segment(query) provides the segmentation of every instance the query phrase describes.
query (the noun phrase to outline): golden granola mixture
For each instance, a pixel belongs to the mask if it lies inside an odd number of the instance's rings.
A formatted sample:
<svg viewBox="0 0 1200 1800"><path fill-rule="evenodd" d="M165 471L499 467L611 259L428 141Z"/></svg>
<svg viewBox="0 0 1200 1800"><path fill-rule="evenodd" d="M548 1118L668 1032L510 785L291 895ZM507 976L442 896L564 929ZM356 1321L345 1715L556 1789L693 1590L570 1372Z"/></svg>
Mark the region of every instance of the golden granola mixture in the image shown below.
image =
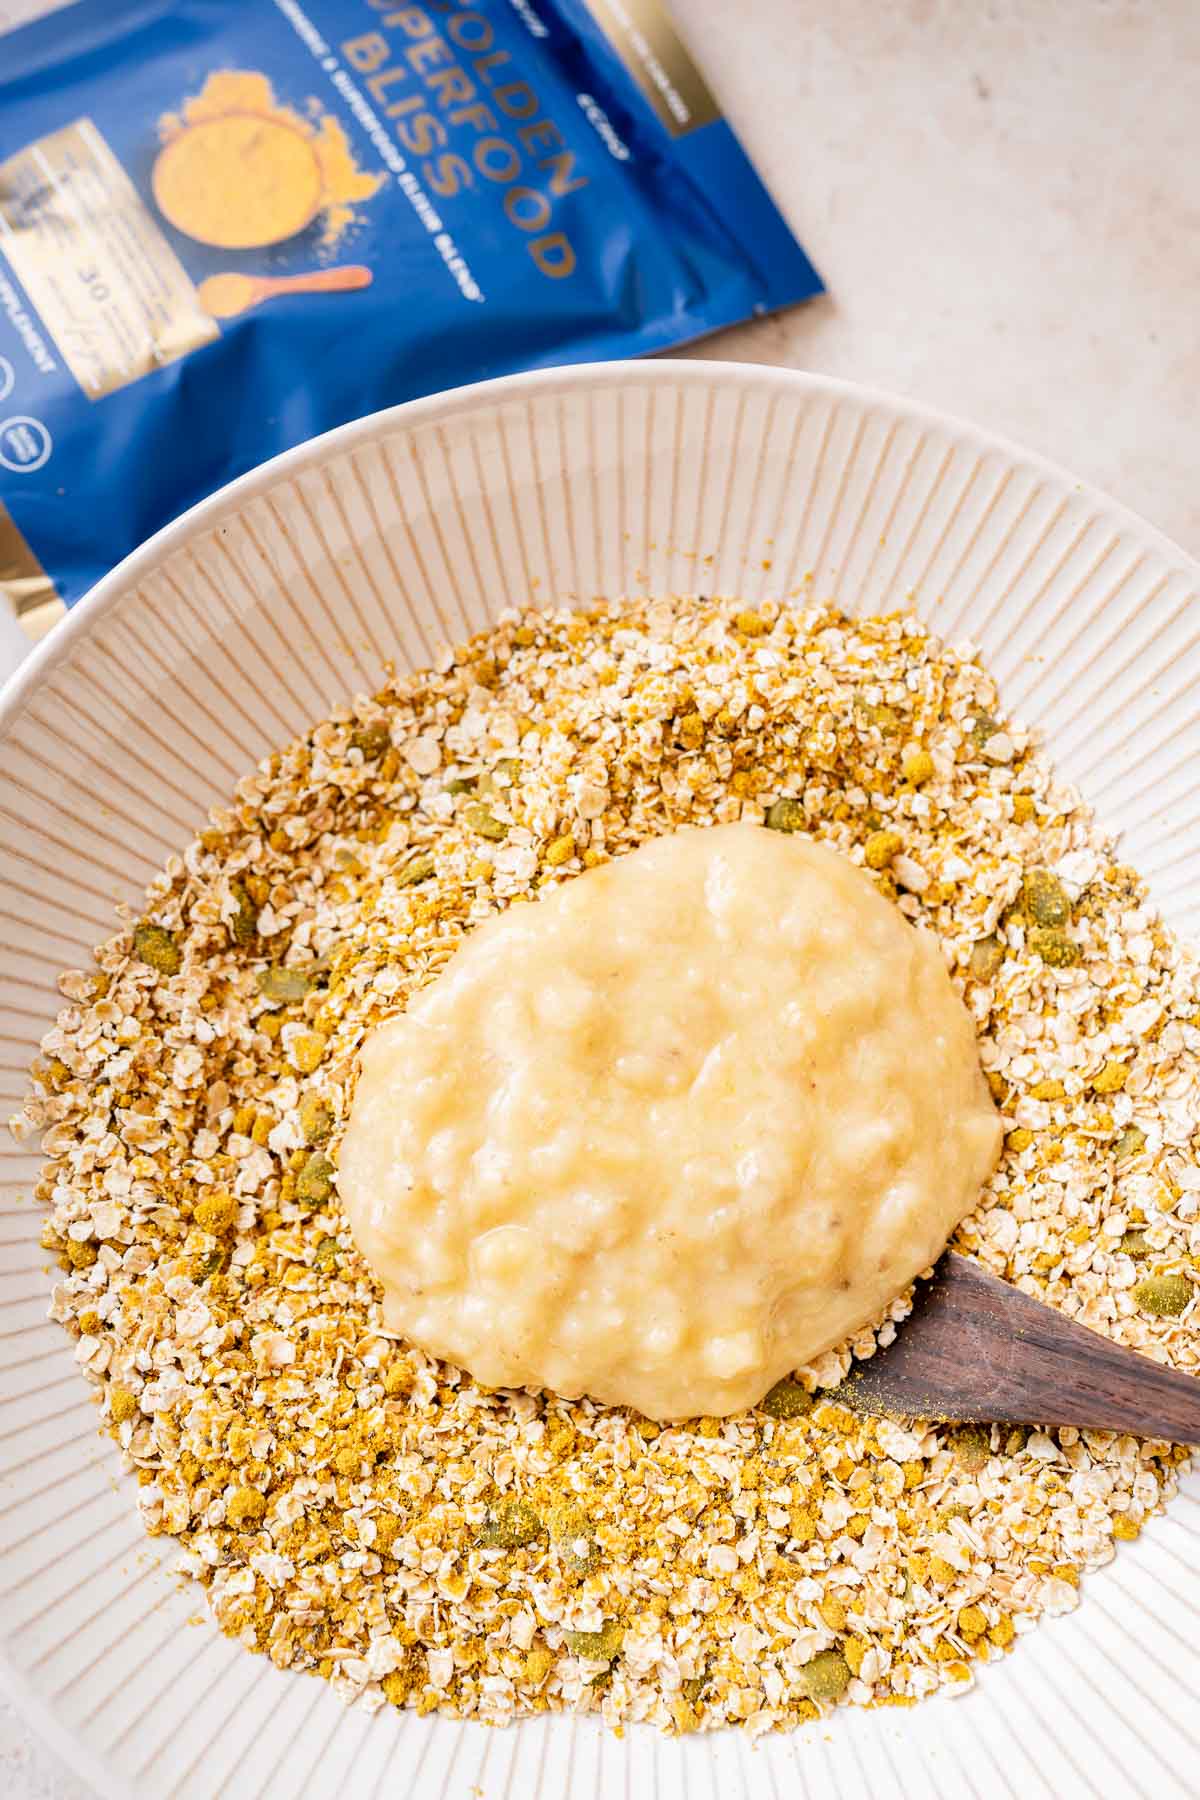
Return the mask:
<svg viewBox="0 0 1200 1800"><path fill-rule="evenodd" d="M755 1412L664 1428L624 1412L532 1392L489 1392L389 1335L337 1202L336 1155L363 1034L436 974L471 925L663 830L741 818L814 833L865 865L905 915L934 929L978 1026L984 1066L1008 1127L1004 1159L957 1246L1073 1317L1186 1369L1198 1370L1200 977L1082 809L1020 729L1001 720L989 677L910 618L683 600L507 617L429 671L393 682L270 758L152 884L144 913L97 951L97 970L62 977L68 1006L47 1039L20 1130L46 1129L46 1243L65 1271L52 1301L137 1480L146 1529L178 1537L223 1629L282 1666L319 1672L346 1698L505 1721L520 1713L582 1708L686 1731L739 1721L755 1732L809 1718L838 1701L908 1704L942 1686L962 1688L1040 1617L1074 1607L1082 1571L1100 1566L1173 1491L1182 1450L1106 1434L861 1420L816 1394L848 1367L844 1352L779 1384Z"/></svg>

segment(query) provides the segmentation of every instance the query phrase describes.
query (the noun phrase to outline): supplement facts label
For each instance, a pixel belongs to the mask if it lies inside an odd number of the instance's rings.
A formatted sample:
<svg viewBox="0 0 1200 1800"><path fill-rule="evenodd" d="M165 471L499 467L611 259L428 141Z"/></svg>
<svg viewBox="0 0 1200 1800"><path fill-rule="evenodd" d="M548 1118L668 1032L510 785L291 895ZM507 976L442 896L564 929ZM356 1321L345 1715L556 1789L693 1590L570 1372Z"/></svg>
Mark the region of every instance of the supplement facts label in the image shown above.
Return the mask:
<svg viewBox="0 0 1200 1800"><path fill-rule="evenodd" d="M125 171L91 121L84 118L38 141L0 165L0 246L45 329L89 400L96 400L216 338L219 327L200 305L194 286Z"/></svg>

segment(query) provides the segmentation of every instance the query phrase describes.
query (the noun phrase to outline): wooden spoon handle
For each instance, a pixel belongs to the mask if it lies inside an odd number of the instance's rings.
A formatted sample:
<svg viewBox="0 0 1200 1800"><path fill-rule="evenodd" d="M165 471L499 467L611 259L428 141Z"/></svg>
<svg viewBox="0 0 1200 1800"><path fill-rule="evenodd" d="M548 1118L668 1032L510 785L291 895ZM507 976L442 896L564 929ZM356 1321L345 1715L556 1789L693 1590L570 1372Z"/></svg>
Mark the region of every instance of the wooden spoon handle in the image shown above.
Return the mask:
<svg viewBox="0 0 1200 1800"><path fill-rule="evenodd" d="M1109 1340L1030 1297L963 1256L947 1252L920 1291L911 1317L898 1326L895 1342L855 1369L828 1397L866 1413L893 1413L937 1421L1070 1425L1183 1443L1200 1443L1200 1381Z"/></svg>
<svg viewBox="0 0 1200 1800"><path fill-rule="evenodd" d="M260 291L263 298L288 293L345 291L362 288L371 284L373 277L371 269L362 265L347 265L290 276L260 278Z"/></svg>

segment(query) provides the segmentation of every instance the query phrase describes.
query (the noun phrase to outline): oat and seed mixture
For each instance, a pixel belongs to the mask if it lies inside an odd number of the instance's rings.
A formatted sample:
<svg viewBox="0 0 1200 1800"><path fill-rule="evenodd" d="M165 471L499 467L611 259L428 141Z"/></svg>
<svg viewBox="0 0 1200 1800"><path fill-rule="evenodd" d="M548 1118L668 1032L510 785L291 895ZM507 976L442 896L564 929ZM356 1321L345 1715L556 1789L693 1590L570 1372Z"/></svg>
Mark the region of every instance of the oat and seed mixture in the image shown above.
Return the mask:
<svg viewBox="0 0 1200 1800"><path fill-rule="evenodd" d="M65 1271L52 1301L137 1480L146 1529L178 1537L223 1629L281 1666L319 1672L346 1698L505 1721L524 1712L584 1708L675 1729L786 1726L839 1702L908 1704L940 1687L962 1690L1039 1618L1075 1606L1080 1582L1173 1491L1183 1451L1113 1435L862 1420L819 1397L848 1364L843 1353L778 1385L755 1412L673 1426L541 1393L489 1392L383 1331L375 1292L337 1204L336 1154L363 1034L437 973L467 930L490 914L678 825L746 819L816 834L860 862L910 919L935 931L980 1032L981 1054L1008 1129L1004 1158L957 1246L1073 1317L1188 1370L1200 1369L1199 977L1082 808L1021 731L1001 718L989 677L910 618L687 600L518 616L326 722L264 763L151 886L144 914L97 951L95 970L63 976L67 1008L47 1037L21 1131L45 1128L46 1243Z"/></svg>

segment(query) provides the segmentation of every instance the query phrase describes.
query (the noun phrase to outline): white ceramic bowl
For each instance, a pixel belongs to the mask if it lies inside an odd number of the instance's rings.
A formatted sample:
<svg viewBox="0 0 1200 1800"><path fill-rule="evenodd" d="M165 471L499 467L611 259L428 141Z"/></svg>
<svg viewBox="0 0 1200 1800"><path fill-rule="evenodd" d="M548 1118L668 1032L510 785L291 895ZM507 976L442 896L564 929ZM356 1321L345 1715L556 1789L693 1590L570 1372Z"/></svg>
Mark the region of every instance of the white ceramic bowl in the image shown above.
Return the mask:
<svg viewBox="0 0 1200 1800"><path fill-rule="evenodd" d="M102 582L20 672L0 709L0 1117L15 1109L36 1042L56 1011L55 977L110 932L114 900L130 900L255 759L376 678L385 656L407 667L486 623L502 604L669 591L836 598L855 611L911 604L942 633L981 645L1011 707L1045 732L1060 765L1098 805L1176 927L1200 936L1200 569L1138 519L1041 461L967 426L849 386L766 368L678 362L556 370L459 391L362 420L277 459L174 523ZM33 1721L99 1795L145 1800L332 1800L610 1800L782 1800L782 1796L1019 1796L1192 1797L1200 1783L1200 1485L1193 1476L1180 1499L1087 1588L1078 1613L1041 1629L961 1700L862 1714L752 1746L733 1732L681 1741L559 1718L500 1732L472 1724L343 1710L324 1683L280 1673L220 1637L164 1572L171 1555L145 1538L62 1331L44 1320L49 1281L29 1193L39 1159L5 1142L0 1213L0 1632L4 1674Z"/></svg>

